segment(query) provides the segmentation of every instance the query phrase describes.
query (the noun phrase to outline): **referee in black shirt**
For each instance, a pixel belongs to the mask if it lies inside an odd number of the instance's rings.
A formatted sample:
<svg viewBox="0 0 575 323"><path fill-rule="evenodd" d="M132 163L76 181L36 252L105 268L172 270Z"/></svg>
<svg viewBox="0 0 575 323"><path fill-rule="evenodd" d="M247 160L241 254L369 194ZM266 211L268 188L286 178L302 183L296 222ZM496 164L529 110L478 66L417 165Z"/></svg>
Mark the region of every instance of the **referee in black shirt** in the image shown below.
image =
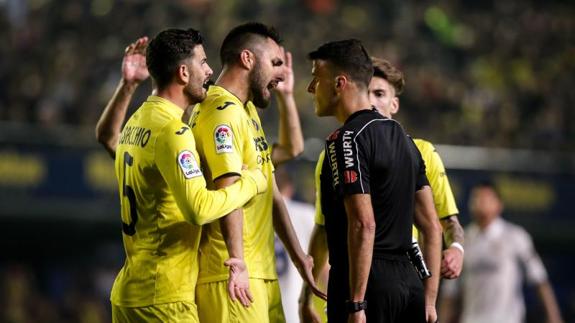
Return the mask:
<svg viewBox="0 0 575 323"><path fill-rule="evenodd" d="M436 321L435 302L439 273L441 238L441 228L436 216L430 189L425 174L425 167L418 150L397 122L382 116L370 105L367 90L373 71L371 60L360 42L355 39L326 43L308 55L313 62L313 79L307 90L314 95L316 114L320 116L334 116L343 126L331 134L326 141L325 156L321 174L321 204L324 215L331 268L328 286L328 322L368 322L411 323ZM424 297L423 285L405 253L411 247L414 213L416 222L425 237L424 241L431 257L427 259L434 278L426 284L426 288L434 289L435 293L428 293L431 297Z"/></svg>

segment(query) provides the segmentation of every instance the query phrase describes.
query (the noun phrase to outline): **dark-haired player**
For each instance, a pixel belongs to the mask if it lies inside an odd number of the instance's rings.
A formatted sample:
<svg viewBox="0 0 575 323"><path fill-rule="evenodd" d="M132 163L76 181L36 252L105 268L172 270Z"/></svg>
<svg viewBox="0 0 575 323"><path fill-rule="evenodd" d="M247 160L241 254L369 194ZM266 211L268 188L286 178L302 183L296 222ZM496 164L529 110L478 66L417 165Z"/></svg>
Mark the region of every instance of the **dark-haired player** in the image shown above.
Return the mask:
<svg viewBox="0 0 575 323"><path fill-rule="evenodd" d="M126 253L126 260L113 285L111 296L113 322L198 322L197 309L194 301L196 280L198 275L197 252L200 240L200 225L212 221L243 205L254 196L267 188L267 181L259 169L241 171L242 178L232 186L218 191L207 191L191 129L180 120L187 105L202 101L207 96L203 86L212 73L206 59L200 34L194 30L167 29L161 32L149 44L147 52L147 67L154 81L154 91L128 121L120 135L115 152L115 167L120 191L123 240ZM141 40L128 50L133 50L145 40Z"/></svg>
<svg viewBox="0 0 575 323"><path fill-rule="evenodd" d="M273 175L272 148L267 140L256 109L268 107L272 92L285 77L284 55L280 46L280 38L274 29L260 23L246 23L231 30L221 44L220 55L223 69L215 84L209 88L206 100L195 107L190 123L196 139L199 153L205 163L208 182L217 188L224 187L236 181L243 164L253 167L260 166L268 178L268 192L255 198L241 209L236 210L221 220L205 227L200 248L200 272L197 289L197 301L200 320L206 322L285 322L275 265L274 228L282 241L295 265L307 281L313 284L311 269L313 262L301 249ZM239 267L248 268L244 271L232 272L228 283L228 271L223 262L231 256ZM234 299L238 297L242 303L230 301L228 294Z"/></svg>

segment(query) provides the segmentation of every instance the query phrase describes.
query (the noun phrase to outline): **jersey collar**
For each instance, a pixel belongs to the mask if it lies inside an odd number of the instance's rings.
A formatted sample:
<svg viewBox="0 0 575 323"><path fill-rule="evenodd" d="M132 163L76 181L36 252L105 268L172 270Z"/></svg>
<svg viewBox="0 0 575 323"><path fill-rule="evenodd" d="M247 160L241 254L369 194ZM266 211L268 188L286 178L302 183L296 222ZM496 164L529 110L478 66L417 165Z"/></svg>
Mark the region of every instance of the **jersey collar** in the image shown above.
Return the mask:
<svg viewBox="0 0 575 323"><path fill-rule="evenodd" d="M376 112L375 107L372 106L371 108L362 109L355 112L348 117L344 123L345 124L346 124L351 121L358 116L362 114L372 112Z"/></svg>
<svg viewBox="0 0 575 323"><path fill-rule="evenodd" d="M150 95L145 102L155 104L156 106L169 113L176 117L181 118L183 114L184 110L180 107L169 100L159 96Z"/></svg>

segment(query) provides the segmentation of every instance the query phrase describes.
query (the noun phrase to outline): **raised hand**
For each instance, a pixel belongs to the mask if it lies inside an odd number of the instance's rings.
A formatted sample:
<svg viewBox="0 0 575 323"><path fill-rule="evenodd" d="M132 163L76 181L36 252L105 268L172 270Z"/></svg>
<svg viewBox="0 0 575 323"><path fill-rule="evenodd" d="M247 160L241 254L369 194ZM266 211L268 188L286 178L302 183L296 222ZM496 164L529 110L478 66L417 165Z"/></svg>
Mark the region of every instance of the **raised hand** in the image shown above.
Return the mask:
<svg viewBox="0 0 575 323"><path fill-rule="evenodd" d="M228 282L228 293L233 302L238 299L243 306L249 307L254 300L249 288L249 276L247 268L245 263L242 259L236 258L230 258L224 262L225 266L229 267L230 272Z"/></svg>
<svg viewBox="0 0 575 323"><path fill-rule="evenodd" d="M289 95L293 94L294 82L294 75L292 65L292 56L290 52L285 50L283 47L281 49L283 54L284 66L284 80L278 84L275 88L275 92L281 95Z"/></svg>
<svg viewBox="0 0 575 323"><path fill-rule="evenodd" d="M126 47L122 65L122 76L125 82L129 84L137 85L148 78L149 74L146 63L146 50L148 43L148 37L141 37L133 43Z"/></svg>

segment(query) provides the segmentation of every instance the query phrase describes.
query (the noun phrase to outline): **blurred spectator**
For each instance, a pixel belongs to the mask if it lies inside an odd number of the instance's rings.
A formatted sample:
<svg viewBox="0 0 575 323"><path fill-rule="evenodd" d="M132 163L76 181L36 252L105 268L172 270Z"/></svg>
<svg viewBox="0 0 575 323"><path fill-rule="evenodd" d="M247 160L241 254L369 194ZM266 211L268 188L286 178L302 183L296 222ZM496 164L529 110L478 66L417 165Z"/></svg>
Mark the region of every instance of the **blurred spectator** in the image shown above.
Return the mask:
<svg viewBox="0 0 575 323"><path fill-rule="evenodd" d="M189 0L159 2L148 1L72 0L29 0L25 1L0 1L0 36L4 40L0 45L0 120L38 123L50 128L65 123L92 127L119 77L117 52L132 39L145 35L152 35L166 27L193 27L206 31L208 57L215 63L219 43L230 27L242 21L257 20L273 23L284 35L287 48L293 49L296 74L308 75L309 64L305 60L305 53L319 44L335 38L360 37L373 55L387 57L406 72L407 86L403 106L414 113L400 117L411 134L425 133L433 142L466 145L571 150L575 149L575 110L569 108L575 105L575 46L575 5L564 1L458 1L414 2L400 1L384 2L340 0L306 0L303 4L287 0L271 1L234 0L230 1ZM313 111L299 103L306 136L323 137L326 133L325 122L312 117ZM296 84L296 101L309 102L305 92L306 81ZM150 89L143 88L139 96L144 97ZM268 127L267 132L274 133L275 129Z"/></svg>
<svg viewBox="0 0 575 323"><path fill-rule="evenodd" d="M525 305L522 291L523 271L529 283L536 286L538 294L547 316L547 322L558 323L563 322L553 291L547 277L547 273L541 260L535 250L530 236L523 228L501 219L503 205L497 191L491 183L486 182L475 186L472 190L469 202L469 207L474 222L465 230L466 246L463 274L459 280L443 282L443 298L439 315L443 322L484 323L519 323L525 321ZM461 311L461 321L455 319Z"/></svg>

